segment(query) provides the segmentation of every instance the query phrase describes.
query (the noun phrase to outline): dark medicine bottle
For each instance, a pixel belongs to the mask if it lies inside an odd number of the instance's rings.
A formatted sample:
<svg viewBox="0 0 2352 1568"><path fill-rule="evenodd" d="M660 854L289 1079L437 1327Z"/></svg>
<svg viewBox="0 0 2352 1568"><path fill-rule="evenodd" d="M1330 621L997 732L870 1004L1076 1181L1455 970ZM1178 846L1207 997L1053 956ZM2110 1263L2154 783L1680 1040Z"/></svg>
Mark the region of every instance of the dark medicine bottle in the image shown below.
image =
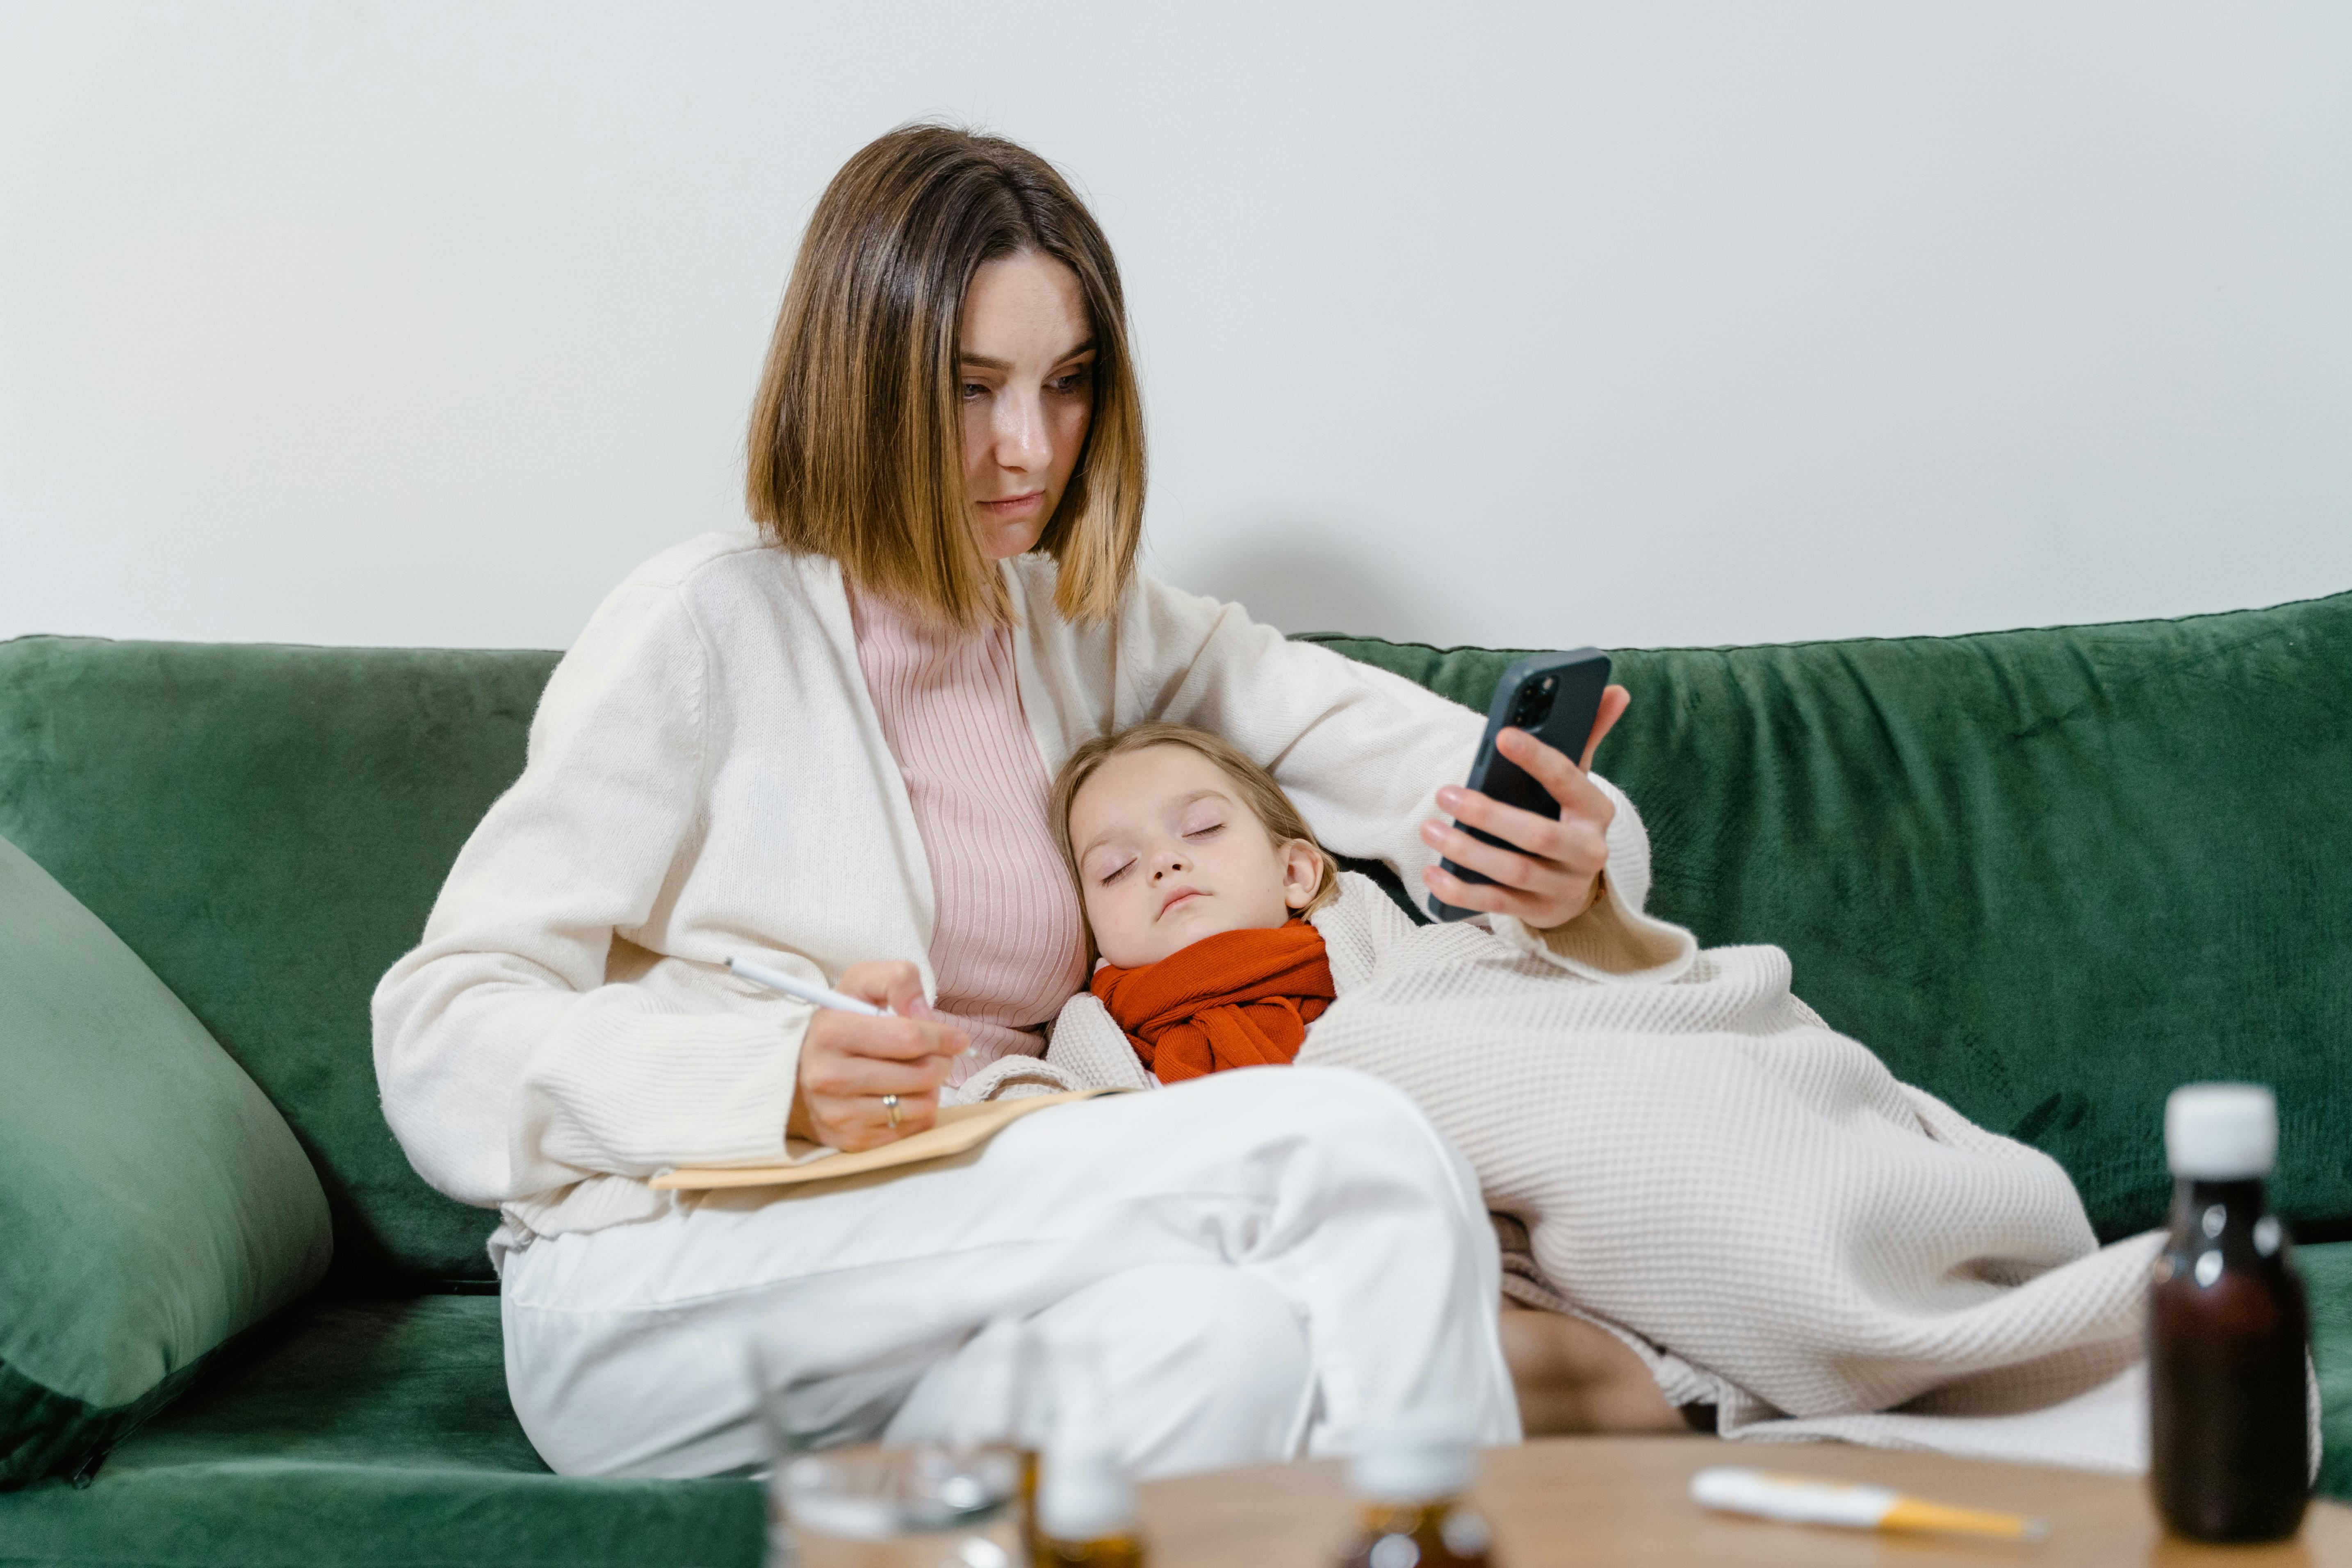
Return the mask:
<svg viewBox="0 0 2352 1568"><path fill-rule="evenodd" d="M2198 1084L2174 1090L2166 1108L2167 1149L2177 1186L2169 1239L2156 1265L2150 1306L2151 1483L2158 1511L2174 1534L2202 1542L2263 1542L2289 1538L2299 1529L2310 1487L2306 1302L2280 1223L2269 1211L2263 1188L2276 1152L2276 1108L2269 1089L2242 1084Z"/></svg>

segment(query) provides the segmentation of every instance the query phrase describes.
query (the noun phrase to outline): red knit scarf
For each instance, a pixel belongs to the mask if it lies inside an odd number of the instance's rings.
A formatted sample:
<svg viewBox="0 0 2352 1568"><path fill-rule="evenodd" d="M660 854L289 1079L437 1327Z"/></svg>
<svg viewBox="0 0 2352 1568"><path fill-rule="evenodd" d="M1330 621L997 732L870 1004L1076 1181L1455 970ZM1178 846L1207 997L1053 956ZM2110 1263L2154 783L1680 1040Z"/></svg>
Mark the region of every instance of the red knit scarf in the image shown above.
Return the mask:
<svg viewBox="0 0 2352 1568"><path fill-rule="evenodd" d="M1091 989L1122 1027L1142 1063L1165 1084L1233 1068L1290 1064L1305 1041L1307 1026L1323 1013L1336 994L1322 937L1307 921L1295 917L1280 928L1234 931L1209 936L1159 962L1127 970L1105 963L1092 976Z"/></svg>

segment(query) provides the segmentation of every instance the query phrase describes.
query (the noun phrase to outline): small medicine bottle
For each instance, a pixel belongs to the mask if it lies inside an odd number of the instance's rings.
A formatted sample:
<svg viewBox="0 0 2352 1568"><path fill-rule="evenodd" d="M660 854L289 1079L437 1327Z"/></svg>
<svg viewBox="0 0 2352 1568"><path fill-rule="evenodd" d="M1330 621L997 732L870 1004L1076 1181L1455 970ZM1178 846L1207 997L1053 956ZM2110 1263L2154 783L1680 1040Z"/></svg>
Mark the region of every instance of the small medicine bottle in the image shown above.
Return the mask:
<svg viewBox="0 0 2352 1568"><path fill-rule="evenodd" d="M2276 1154L2276 1110L2271 1090L2252 1084L2186 1085L2170 1095L2166 1112L2167 1159L2177 1184L2168 1241L2155 1266L2149 1311L2150 1481L2159 1514L2174 1534L2202 1542L2264 1542L2290 1538L2300 1527L2310 1486L2306 1303L2279 1220L2269 1212L2263 1186Z"/></svg>
<svg viewBox="0 0 2352 1568"><path fill-rule="evenodd" d="M1489 1568L1491 1535L1486 1521L1460 1500L1472 1479L1475 1449L1467 1439L1426 1431L1397 1430L1375 1435L1350 1463L1348 1479L1361 1506L1360 1531L1340 1560L1341 1568Z"/></svg>
<svg viewBox="0 0 2352 1568"><path fill-rule="evenodd" d="M1130 1478L1107 1445L1055 1445L1044 1458L1037 1493L1034 1552L1035 1568L1142 1568L1146 1559Z"/></svg>

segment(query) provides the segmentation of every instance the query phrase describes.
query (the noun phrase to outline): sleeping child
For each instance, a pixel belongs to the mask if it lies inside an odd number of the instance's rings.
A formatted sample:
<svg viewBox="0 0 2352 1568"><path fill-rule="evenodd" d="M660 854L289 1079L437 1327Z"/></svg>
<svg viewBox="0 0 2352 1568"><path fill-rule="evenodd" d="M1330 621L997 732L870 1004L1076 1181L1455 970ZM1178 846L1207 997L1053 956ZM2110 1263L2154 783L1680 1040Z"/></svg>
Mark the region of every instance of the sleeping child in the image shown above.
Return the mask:
<svg viewBox="0 0 2352 1568"><path fill-rule="evenodd" d="M2128 1471L2145 1463L2139 1349L2145 1283L2161 1232L2098 1247L2073 1184L2046 1154L1979 1129L1933 1097L1898 1082L1866 1047L1834 1032L1790 993L1787 955L1769 945L1701 950L1687 932L1642 913L1647 866L1611 864L1607 899L1565 940L1463 923L1419 927L1368 878L1339 871L1270 773L1214 735L1155 723L1087 742L1060 770L1051 808L1100 958L1089 987L1061 1010L1044 1063L1007 1064L985 1092L1004 1092L1023 1070L1043 1073L1030 1087L1173 1086L1211 1072L1303 1063L1367 1070L1409 1091L1475 1166L1507 1246L1507 1291L1517 1300L1598 1325L1637 1354L1670 1406L1713 1405L1725 1436L1821 1436ZM1628 948L1633 962L1588 963L1594 941Z"/></svg>

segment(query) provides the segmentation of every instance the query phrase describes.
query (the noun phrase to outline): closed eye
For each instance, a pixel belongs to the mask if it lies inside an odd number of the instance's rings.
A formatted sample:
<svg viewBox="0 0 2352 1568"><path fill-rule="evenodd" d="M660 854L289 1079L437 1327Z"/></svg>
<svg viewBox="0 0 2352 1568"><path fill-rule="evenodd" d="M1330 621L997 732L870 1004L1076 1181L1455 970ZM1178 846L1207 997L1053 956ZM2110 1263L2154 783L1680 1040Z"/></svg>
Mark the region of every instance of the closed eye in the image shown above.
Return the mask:
<svg viewBox="0 0 2352 1568"><path fill-rule="evenodd" d="M1132 858L1097 878L1097 885L1108 886L1121 879L1136 864Z"/></svg>
<svg viewBox="0 0 2352 1568"><path fill-rule="evenodd" d="M1223 831L1225 825L1222 823L1212 823L1205 826L1185 831L1183 837L1189 839L1200 839L1213 836Z"/></svg>

